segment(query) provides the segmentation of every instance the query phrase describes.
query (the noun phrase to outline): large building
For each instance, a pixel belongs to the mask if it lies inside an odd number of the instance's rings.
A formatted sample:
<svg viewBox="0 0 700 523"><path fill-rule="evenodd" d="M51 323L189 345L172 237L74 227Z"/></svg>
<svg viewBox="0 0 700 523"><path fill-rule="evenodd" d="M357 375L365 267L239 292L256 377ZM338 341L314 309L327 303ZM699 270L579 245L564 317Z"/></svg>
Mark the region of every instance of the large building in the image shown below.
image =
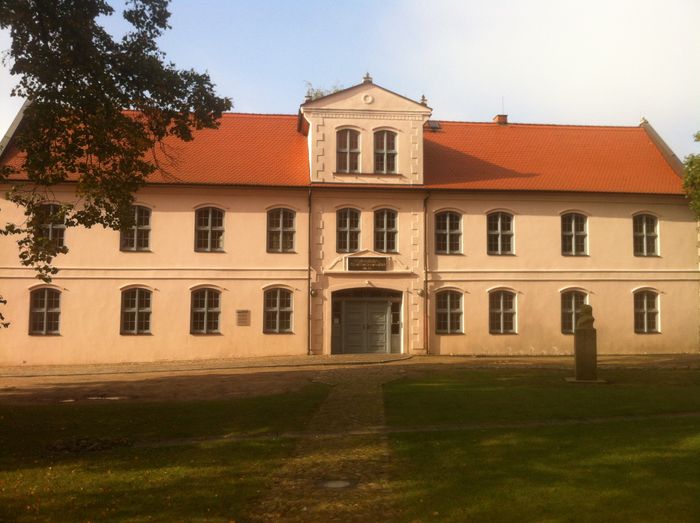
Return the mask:
<svg viewBox="0 0 700 523"><path fill-rule="evenodd" d="M680 163L647 122L631 127L513 124L502 114L489 123L434 121L429 107L382 88L366 77L362 84L302 104L297 115L225 114L219 129L197 131L193 142L166 141L167 160L136 197L135 226L123 231L63 227L61 223L46 223L45 234L71 250L56 260L61 273L46 285L19 264L13 238L0 237L0 292L9 302L3 311L13 325L0 333L0 364L52 364L317 354L380 353L487 355L571 354L577 307L586 302L593 306L601 354L698 352L700 323L697 223L683 195ZM22 222L22 210L2 200L1 222ZM74 199L70 183L57 188L47 205ZM9 139L0 160L16 166L21 158Z"/></svg>

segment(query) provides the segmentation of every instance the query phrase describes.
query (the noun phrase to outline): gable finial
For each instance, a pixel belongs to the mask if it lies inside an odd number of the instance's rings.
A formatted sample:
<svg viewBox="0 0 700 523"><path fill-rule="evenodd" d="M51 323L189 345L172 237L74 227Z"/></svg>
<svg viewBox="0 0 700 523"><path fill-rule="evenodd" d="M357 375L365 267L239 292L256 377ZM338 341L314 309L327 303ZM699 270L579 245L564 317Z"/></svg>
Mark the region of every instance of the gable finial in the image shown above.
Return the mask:
<svg viewBox="0 0 700 523"><path fill-rule="evenodd" d="M426 106L427 106L427 99L425 95L422 95L420 99L420 104Z"/></svg>
<svg viewBox="0 0 700 523"><path fill-rule="evenodd" d="M364 76L363 79L363 83L373 83L373 80L368 71Z"/></svg>

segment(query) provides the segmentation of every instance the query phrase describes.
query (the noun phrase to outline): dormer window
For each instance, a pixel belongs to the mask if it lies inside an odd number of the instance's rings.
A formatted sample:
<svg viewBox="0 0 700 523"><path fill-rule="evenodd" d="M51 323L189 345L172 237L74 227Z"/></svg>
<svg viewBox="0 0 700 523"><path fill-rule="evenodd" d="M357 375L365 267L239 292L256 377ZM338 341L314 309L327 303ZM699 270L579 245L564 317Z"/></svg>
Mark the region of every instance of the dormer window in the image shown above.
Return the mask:
<svg viewBox="0 0 700 523"><path fill-rule="evenodd" d="M345 129L337 131L337 172L345 173L354 172L359 172L359 158L360 154L359 143L359 132L351 129Z"/></svg>
<svg viewBox="0 0 700 523"><path fill-rule="evenodd" d="M375 160L374 171L377 173L396 173L396 158L397 154L396 147L396 133L391 131L378 131L374 133L374 156Z"/></svg>

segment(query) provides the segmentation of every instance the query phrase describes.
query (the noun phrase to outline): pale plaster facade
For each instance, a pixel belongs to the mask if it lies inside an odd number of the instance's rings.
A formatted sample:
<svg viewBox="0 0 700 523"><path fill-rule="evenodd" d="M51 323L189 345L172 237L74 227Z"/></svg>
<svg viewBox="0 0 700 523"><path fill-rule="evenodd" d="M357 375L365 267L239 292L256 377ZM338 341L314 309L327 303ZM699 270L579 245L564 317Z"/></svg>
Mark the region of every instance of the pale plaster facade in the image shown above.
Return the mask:
<svg viewBox="0 0 700 523"><path fill-rule="evenodd" d="M66 230L65 243L70 252L56 260L61 273L47 286L35 279L32 271L19 266L14 239L0 236L0 293L9 301L4 311L12 326L0 332L0 365L117 362L340 353L369 327L365 324L348 335L350 312L378 317L386 336L377 338L386 352L447 355L572 354L573 336L560 332L561 293L573 289L585 292L595 312L600 354L698 352L700 322L697 223L681 195L608 194L545 192L430 190L423 187L423 127L431 112L429 108L368 83L301 106L308 129L310 187L225 187L148 185L136 194L136 203L152 210L149 252L120 252L119 232L99 228ZM61 291L59 335L29 335L30 291L44 287ZM121 292L135 286L152 291L150 331L147 335L121 335ZM191 292L204 286L221 292L218 335L190 334ZM213 206L224 211L223 252L196 252L193 247L196 209ZM264 333L264 291L278 288L292 292L291 328L289 333ZM277 208L294 210L294 245L291 252L273 253L266 249L267 211ZM489 333L489 291L511 290L516 296L515 334ZM500 210L513 216L513 253L507 256L487 255L487 214ZM374 130L390 129L398 135L398 161L396 174L374 174L371 143ZM587 216L587 256L561 255L561 215L573 211ZM358 129L363 146L359 173L337 173L335 162L337 129ZM447 209L461 215L461 253L435 254L435 215ZM436 328L436 292L454 289L461 297L461 333L439 334ZM633 255L632 219L641 212L658 219L658 256L642 257ZM658 333L640 334L634 330L634 291L650 289L658 295ZM374 211L391 208L397 216L397 252L377 252L374 248ZM357 252L337 252L338 211L347 207L360 212ZM350 270L348 258L386 258L386 266L376 270ZM21 211L0 200L0 218L3 222L22 222ZM70 185L56 191L56 201L71 201ZM239 311L249 311L249 325L236 322Z"/></svg>

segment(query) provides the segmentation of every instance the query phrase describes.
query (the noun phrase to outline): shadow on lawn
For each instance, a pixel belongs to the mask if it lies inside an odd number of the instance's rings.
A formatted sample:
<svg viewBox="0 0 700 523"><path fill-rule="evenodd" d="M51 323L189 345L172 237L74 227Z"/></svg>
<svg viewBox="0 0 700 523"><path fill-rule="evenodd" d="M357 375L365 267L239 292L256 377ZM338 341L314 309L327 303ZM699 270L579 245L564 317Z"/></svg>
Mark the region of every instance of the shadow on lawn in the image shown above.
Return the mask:
<svg viewBox="0 0 700 523"><path fill-rule="evenodd" d="M26 468L18 470L12 481L7 481L0 491L0 521L40 520L44 521L150 519L161 521L189 521L205 518L232 520L239 516L248 500L259 494L267 477L290 450L290 443L269 441L169 449L130 450L83 457L69 462L54 462L51 467Z"/></svg>

